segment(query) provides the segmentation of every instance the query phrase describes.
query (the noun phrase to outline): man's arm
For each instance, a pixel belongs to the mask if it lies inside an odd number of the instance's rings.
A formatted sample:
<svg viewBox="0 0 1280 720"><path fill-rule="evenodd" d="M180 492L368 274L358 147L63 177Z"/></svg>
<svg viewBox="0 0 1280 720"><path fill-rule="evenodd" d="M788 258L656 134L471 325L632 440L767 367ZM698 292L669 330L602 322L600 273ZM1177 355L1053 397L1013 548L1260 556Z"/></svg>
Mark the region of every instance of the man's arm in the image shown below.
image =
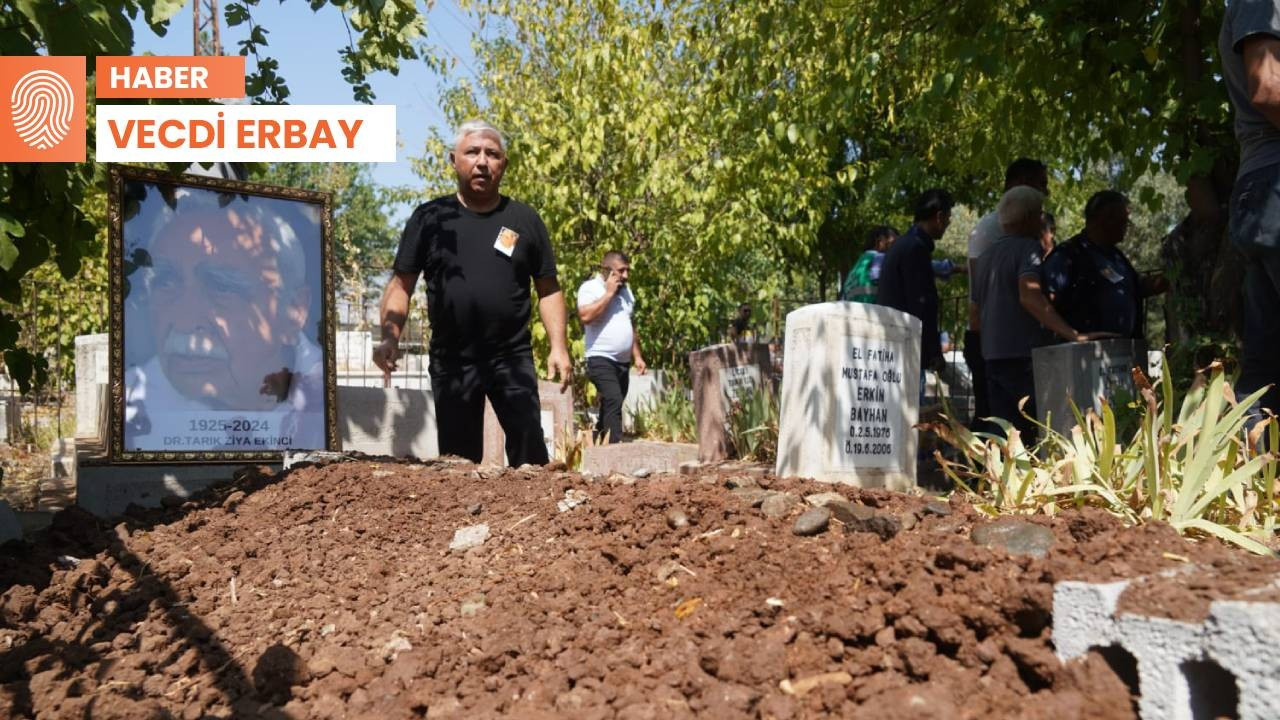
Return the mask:
<svg viewBox="0 0 1280 720"><path fill-rule="evenodd" d="M635 327L633 319L633 339L631 351L632 353L632 363L637 372L642 375L646 374L647 369L647 365L642 356L640 343L639 334Z"/></svg>
<svg viewBox="0 0 1280 720"><path fill-rule="evenodd" d="M1163 272L1159 272L1153 274L1141 276L1140 279L1141 290L1143 297L1148 297L1165 293L1170 290L1170 284Z"/></svg>
<svg viewBox="0 0 1280 720"><path fill-rule="evenodd" d="M1276 127L1280 129L1280 39L1263 33L1245 38L1242 44L1242 52L1250 103Z"/></svg>
<svg viewBox="0 0 1280 720"><path fill-rule="evenodd" d="M1018 279L1019 301L1023 308L1033 316L1041 324L1060 337L1070 342L1084 342L1090 340L1087 335L1079 333L1062 318L1042 291L1039 276L1034 274L1023 274Z"/></svg>
<svg viewBox="0 0 1280 720"><path fill-rule="evenodd" d="M373 362L388 375L396 369L398 357L398 343L407 318L412 295L418 276L416 272L395 272L391 275L380 303L381 342L373 351Z"/></svg>
<svg viewBox="0 0 1280 720"><path fill-rule="evenodd" d="M566 328L567 316L564 295L554 274L534 279L535 288L539 298L538 304L540 317L547 332L551 348L548 357L548 368L552 379L560 379L562 390L568 387L571 381L571 365L567 348Z"/></svg>
<svg viewBox="0 0 1280 720"><path fill-rule="evenodd" d="M610 276L604 281L605 289L604 295L592 302L578 307L578 315L580 320L584 325L594 322L605 312L609 304L619 291L620 285L620 279L614 271L610 270Z"/></svg>

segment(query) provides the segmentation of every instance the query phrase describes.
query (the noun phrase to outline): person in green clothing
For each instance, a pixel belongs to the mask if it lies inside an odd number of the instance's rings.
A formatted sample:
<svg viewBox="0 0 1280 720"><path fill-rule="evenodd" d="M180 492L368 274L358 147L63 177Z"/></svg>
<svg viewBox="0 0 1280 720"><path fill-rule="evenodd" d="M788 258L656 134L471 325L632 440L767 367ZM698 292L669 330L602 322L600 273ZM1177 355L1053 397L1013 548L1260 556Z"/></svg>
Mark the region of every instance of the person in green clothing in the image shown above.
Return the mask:
<svg viewBox="0 0 1280 720"><path fill-rule="evenodd" d="M869 231L863 252L845 278L841 288L840 299L844 301L870 303L874 303L876 299L880 267L884 255L898 235L897 230L885 224L873 228Z"/></svg>
<svg viewBox="0 0 1280 720"><path fill-rule="evenodd" d="M840 300L849 302L876 303L881 264L887 251L900 234L891 226L883 225L872 228L868 234L864 251L844 279L839 297ZM965 267L956 265L951 259L932 260L935 277L945 281L956 272L965 272Z"/></svg>

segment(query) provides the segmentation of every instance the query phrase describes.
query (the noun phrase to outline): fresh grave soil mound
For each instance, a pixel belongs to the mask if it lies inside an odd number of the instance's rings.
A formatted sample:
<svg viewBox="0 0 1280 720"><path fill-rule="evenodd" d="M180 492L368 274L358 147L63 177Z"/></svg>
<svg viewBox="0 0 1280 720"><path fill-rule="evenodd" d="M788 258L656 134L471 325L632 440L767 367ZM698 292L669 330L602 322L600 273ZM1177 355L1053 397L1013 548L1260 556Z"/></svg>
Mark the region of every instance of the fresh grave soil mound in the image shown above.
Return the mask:
<svg viewBox="0 0 1280 720"><path fill-rule="evenodd" d="M72 508L32 545L9 544L0 558L0 716L53 718L248 717L287 718L740 718L1133 718L1132 692L1099 656L1063 667L1051 651L1052 584L1061 578L1116 579L1241 555L1218 544L1185 542L1164 525L1125 530L1104 514L1085 511L996 526L962 503L774 478L742 468L679 476L593 478L545 469L503 470L444 460L431 463L353 462L293 469L274 476L259 468L180 507L134 514L112 527ZM799 497L834 491L857 503L830 505L826 529ZM1052 542L1045 557L1012 555L1002 547L1037 538Z"/></svg>

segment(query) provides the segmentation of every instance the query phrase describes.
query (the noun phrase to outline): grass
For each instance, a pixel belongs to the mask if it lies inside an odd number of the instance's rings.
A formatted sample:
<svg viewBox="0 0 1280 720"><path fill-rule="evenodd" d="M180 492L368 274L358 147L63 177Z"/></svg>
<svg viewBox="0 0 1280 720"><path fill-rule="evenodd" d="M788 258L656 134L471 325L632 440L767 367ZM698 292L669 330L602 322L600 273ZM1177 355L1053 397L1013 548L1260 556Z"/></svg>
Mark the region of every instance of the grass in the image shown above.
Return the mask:
<svg viewBox="0 0 1280 720"><path fill-rule="evenodd" d="M1133 371L1138 398L1122 409L1128 430L1118 424L1116 408L1103 398L1100 413L1075 411L1077 423L1068 436L1038 423L1043 438L1034 449L1024 446L1018 432L1006 422L996 419L1008 437L972 432L949 417L927 427L958 451L955 461L936 453L945 474L974 500L975 506L988 514L1021 513L1054 513L1063 508L1093 506L1102 508L1129 523L1166 522L1185 536L1211 536L1260 554L1274 554L1278 509L1276 500L1277 458L1273 453L1255 452L1244 431L1247 409L1262 393L1238 401L1218 364L1199 374L1179 403L1167 378L1154 385L1138 370ZM1280 428L1272 418L1258 431L1267 433L1271 449L1280 448Z"/></svg>
<svg viewBox="0 0 1280 720"><path fill-rule="evenodd" d="M756 462L772 462L776 461L779 432L779 408L777 395L770 384L766 383L748 390L737 398L730 400L729 413L729 437L738 459Z"/></svg>
<svg viewBox="0 0 1280 720"><path fill-rule="evenodd" d="M661 392L657 397L634 414L633 421L635 436L650 440L685 443L697 442L696 420L692 401L688 389L677 380Z"/></svg>

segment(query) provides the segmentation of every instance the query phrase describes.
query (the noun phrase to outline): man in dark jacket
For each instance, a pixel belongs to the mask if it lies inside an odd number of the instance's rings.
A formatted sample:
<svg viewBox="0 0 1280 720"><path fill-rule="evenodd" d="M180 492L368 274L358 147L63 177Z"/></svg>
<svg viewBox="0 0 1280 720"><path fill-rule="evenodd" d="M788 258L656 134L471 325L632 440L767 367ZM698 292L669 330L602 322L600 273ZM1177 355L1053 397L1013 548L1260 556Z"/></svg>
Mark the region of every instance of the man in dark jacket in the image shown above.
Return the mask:
<svg viewBox="0 0 1280 720"><path fill-rule="evenodd" d="M942 189L930 189L923 193L916 203L913 226L889 247L882 265L877 303L906 312L922 321L921 369L939 369L943 363L938 321L938 297L932 260L935 243L949 226L954 202L950 194Z"/></svg>
<svg viewBox="0 0 1280 720"><path fill-rule="evenodd" d="M1088 333L1102 332L1113 333L1119 337L1140 339L1144 337L1143 298L1168 291L1169 284L1162 275L1140 276L1119 246L1124 241L1129 225L1129 202L1123 194L1108 189L1094 194L1085 205L1085 230L1059 246L1045 259L1041 268L1045 291L1062 317L1077 330Z"/></svg>

